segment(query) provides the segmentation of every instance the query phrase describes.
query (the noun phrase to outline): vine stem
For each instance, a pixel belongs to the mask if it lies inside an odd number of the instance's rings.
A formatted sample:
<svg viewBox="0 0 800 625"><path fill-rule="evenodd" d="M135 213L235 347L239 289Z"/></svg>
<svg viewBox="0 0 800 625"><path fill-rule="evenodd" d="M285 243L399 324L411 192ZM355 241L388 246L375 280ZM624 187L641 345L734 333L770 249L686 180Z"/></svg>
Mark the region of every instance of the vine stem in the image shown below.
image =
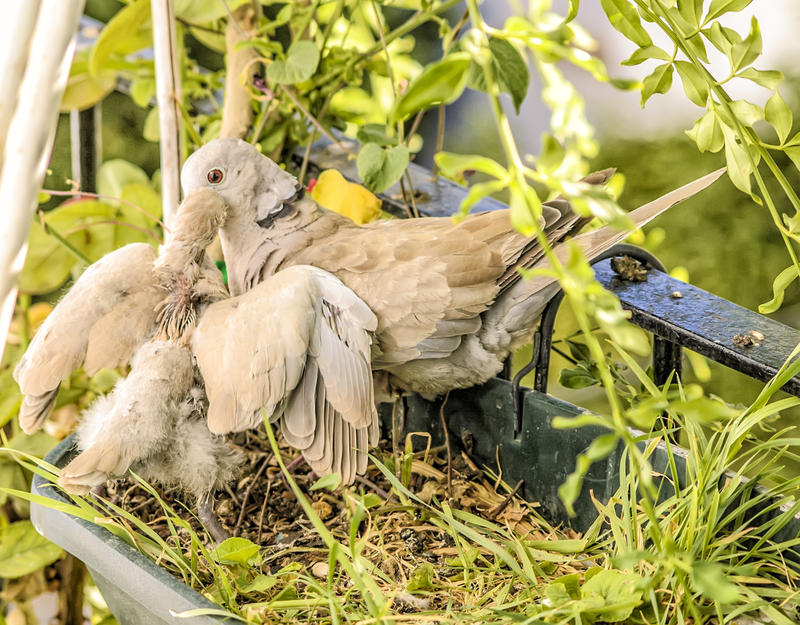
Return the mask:
<svg viewBox="0 0 800 625"><path fill-rule="evenodd" d="M624 418L620 398L616 390L608 361L598 338L594 335L585 306L586 298L572 283L563 265L556 256L542 228L536 219L534 233L550 266L566 295L579 327L598 369L602 386L611 410L610 429L624 444L629 451L633 466L644 482L640 490L640 505L650 520L652 528L657 526L657 516L655 512L654 495L647 487L650 483L649 476L650 466L643 454L638 448ZM487 86L487 90L504 151L508 160L511 180L525 190L531 189L526 176L536 178L538 173L525 166L519 154L509 121L500 101L500 89L489 58L479 60ZM473 26L479 33L484 47L488 49L488 38L485 30L486 26L479 11L476 0L466 0ZM650 536L657 546L661 544L660 536L654 530Z"/></svg>
<svg viewBox="0 0 800 625"><path fill-rule="evenodd" d="M591 325L583 306L581 296L568 286L567 274L562 264L556 256L542 228L537 225L535 229L535 235L557 279L562 285L579 324L593 358L597 364L605 393L610 405L616 433L623 437L627 431L623 418L620 402L601 344L591 332ZM527 168L523 163L517 148L510 123L500 100L500 89L491 64L491 58L481 63L487 86L487 90L504 151L508 160L511 177L522 189L530 188L525 175ZM479 32L487 49L488 39L485 30L485 25L477 5L477 0L467 0L467 5L474 28Z"/></svg>
<svg viewBox="0 0 800 625"><path fill-rule="evenodd" d="M448 0L437 7L433 9L419 10L403 24L385 36L385 44L387 45L396 39L412 31L421 25L431 20L436 18L438 14L443 13L456 6L461 4L462 0ZM360 55L358 60L362 60L373 55L381 50L382 44L378 43Z"/></svg>
<svg viewBox="0 0 800 625"><path fill-rule="evenodd" d="M643 0L635 0L636 4L648 13L659 26L673 41L687 57L702 73L710 89L720 100L719 104L731 118L735 126L734 130L742 141L744 151L752 168L752 173L773 221L780 233L791 260L800 276L800 262L791 243L792 234L785 228L774 202L758 169L758 164L749 147L754 148L778 181L782 189L789 199L796 211L800 213L800 200L768 151L760 145L760 140L753 130L744 127L731 108L731 98L690 48L684 44L685 36L676 22L672 20L661 4L656 0L661 15L657 15Z"/></svg>
<svg viewBox="0 0 800 625"><path fill-rule="evenodd" d="M80 261L88 265L92 264L92 262L84 253L79 250L58 232L54 229L45 221L43 212L39 211L40 222L46 233L54 238L63 247Z"/></svg>
<svg viewBox="0 0 800 625"><path fill-rule="evenodd" d="M292 102L299 111L308 119L313 123L322 134L350 156L355 158L356 154L341 142L314 116L310 112L300 101L298 97L288 88L284 85L280 85L281 90Z"/></svg>

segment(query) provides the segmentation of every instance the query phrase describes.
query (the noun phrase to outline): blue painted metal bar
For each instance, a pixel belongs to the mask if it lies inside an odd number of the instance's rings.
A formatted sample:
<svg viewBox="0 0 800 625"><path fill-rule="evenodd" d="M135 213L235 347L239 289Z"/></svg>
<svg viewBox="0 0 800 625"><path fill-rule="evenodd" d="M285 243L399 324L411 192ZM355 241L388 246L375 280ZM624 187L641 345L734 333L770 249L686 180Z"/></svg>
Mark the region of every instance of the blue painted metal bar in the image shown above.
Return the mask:
<svg viewBox="0 0 800 625"><path fill-rule="evenodd" d="M692 285L677 280L662 272L652 269L648 270L646 282L631 282L621 279L611 267L610 260L604 260L593 265L599 283L619 297L624 307L632 311L632 322L654 334L756 379L766 381L773 377L800 342L800 331L744 308ZM800 379L794 378L782 388L791 395L800 396Z"/></svg>

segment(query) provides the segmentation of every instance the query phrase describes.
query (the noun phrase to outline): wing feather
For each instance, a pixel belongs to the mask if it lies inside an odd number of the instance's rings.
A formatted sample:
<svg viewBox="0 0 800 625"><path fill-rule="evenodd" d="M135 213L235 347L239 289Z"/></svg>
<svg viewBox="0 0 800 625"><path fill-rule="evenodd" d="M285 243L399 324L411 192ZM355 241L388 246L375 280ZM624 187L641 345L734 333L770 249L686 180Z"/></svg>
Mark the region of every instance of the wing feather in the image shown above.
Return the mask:
<svg viewBox="0 0 800 625"><path fill-rule="evenodd" d="M371 366L371 333L377 328L377 319L368 306L337 279L322 270L305 266L295 266L277 273L242 295L212 304L202 315L191 339L192 348L205 383L209 400L208 425L213 433L224 433L257 427L261 422L263 409L271 421L280 420L283 434L287 442L301 451L317 474L339 471L346 483L352 483L357 470L366 469L366 461L355 452L360 440L368 444L377 425Z"/></svg>
<svg viewBox="0 0 800 625"><path fill-rule="evenodd" d="M40 427L53 405L45 405L44 397L49 397L72 371L83 364L90 375L101 369L117 367L127 362L134 351L152 332L155 319L155 309L163 294L158 287L153 268L156 252L150 245L135 242L105 256L90 266L80 277L43 323L14 372L14 376L24 394L30 397L19 414L22 429L30 433Z"/></svg>

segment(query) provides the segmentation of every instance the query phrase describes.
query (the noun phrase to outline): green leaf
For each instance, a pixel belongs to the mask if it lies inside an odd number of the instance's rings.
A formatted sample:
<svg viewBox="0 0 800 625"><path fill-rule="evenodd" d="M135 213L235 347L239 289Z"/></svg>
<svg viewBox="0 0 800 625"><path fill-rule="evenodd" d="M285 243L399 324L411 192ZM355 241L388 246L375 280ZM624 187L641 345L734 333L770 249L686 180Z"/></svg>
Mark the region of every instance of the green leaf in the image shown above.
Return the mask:
<svg viewBox="0 0 800 625"><path fill-rule="evenodd" d="M320 56L316 45L310 41L302 40L294 42L289 48L286 59L275 61L268 66L267 75L270 81L279 84L295 84L303 82L311 78L318 67Z"/></svg>
<svg viewBox="0 0 800 625"><path fill-rule="evenodd" d="M591 355L588 346L583 343L567 339L565 339L571 355L576 361L587 361L591 360Z"/></svg>
<svg viewBox="0 0 800 625"><path fill-rule="evenodd" d="M683 415L689 420L698 423L710 423L732 419L738 412L719 400L708 397L698 397L693 399L672 403L673 409Z"/></svg>
<svg viewBox="0 0 800 625"><path fill-rule="evenodd" d="M585 363L580 363L572 368L566 368L562 369L559 375L559 384L566 388L573 389L580 389L600 384L602 382L598 379L596 371L589 370Z"/></svg>
<svg viewBox="0 0 800 625"><path fill-rule="evenodd" d="M20 465L14 462L4 462L0 464L0 488L4 489L23 490L27 490L30 485ZM5 490L0 490L0 505L5 505L10 496Z"/></svg>
<svg viewBox="0 0 800 625"><path fill-rule="evenodd" d="M714 22L709 29L705 29L700 32L721 52L731 59L732 49L734 44L741 42L741 37L733 30L729 28L721 26L718 22Z"/></svg>
<svg viewBox="0 0 800 625"><path fill-rule="evenodd" d="M146 23L150 16L150 10L151 4L150 0L134 0L115 15L102 30L89 52L89 70L92 76L98 76L111 56L121 48Z"/></svg>
<svg viewBox="0 0 800 625"><path fill-rule="evenodd" d="M672 84L673 74L673 68L672 63L666 63L656 67L653 72L643 79L641 89L641 106L643 107L648 99L655 93L664 93L668 92Z"/></svg>
<svg viewBox="0 0 800 625"><path fill-rule="evenodd" d="M176 18L195 24L204 24L227 16L228 9L232 10L243 4L251 0L227 0L224 3L219 0L174 0L174 10Z"/></svg>
<svg viewBox="0 0 800 625"><path fill-rule="evenodd" d="M568 12L564 19L564 23L568 23L576 18L578 13L580 4L580 0L568 0L568 5L569 7Z"/></svg>
<svg viewBox="0 0 800 625"><path fill-rule="evenodd" d="M734 114L739 121L747 126L751 126L764 118L764 110L760 107L745 100L736 100L729 103Z"/></svg>
<svg viewBox="0 0 800 625"><path fill-rule="evenodd" d="M651 59L656 59L666 61L670 61L671 57L668 53L658 46L650 45L651 46L641 47L634 51L632 55L628 59L621 62L622 65L629 66L634 66L640 64L645 61Z"/></svg>
<svg viewBox="0 0 800 625"><path fill-rule="evenodd" d="M20 432L16 434L9 440L8 447L31 455L42 459L60 441L51 435L43 431L39 431L29 435ZM7 456L4 456L2 460L11 459Z"/></svg>
<svg viewBox="0 0 800 625"><path fill-rule="evenodd" d="M143 217L133 216L130 207L123 208L110 203L94 200L79 200L65 202L45 215L45 222L71 245L93 262L109 252L129 242L148 240L147 234L120 224L129 220L141 227L152 228L152 222ZM77 261L76 257L56 238L45 232L37 219L30 225L28 253L19 280L19 285L22 292L33 294L47 293L53 291L66 281Z"/></svg>
<svg viewBox="0 0 800 625"><path fill-rule="evenodd" d="M279 580L276 576L269 576L262 574L257 574L250 582L238 588L241 593L249 593L253 592L262 593L268 590L277 584Z"/></svg>
<svg viewBox="0 0 800 625"><path fill-rule="evenodd" d="M564 606L573 601L576 597L571 596L566 583L560 579L547 585L544 589L544 594L550 605L556 608Z"/></svg>
<svg viewBox="0 0 800 625"><path fill-rule="evenodd" d="M632 573L625 573L614 570L600 570L584 583L581 589L581 595L583 600L598 606L587 610L588 614L596 615L598 620L611 623L624 621L630 617L633 611L642 601L642 592L636 589L637 585L641 578L637 575Z"/></svg>
<svg viewBox="0 0 800 625"><path fill-rule="evenodd" d="M786 289L799 277L797 268L793 264L780 272L773 282L773 298L769 301L759 305L758 309L761 314L770 314L776 312L782 305L784 298Z"/></svg>
<svg viewBox="0 0 800 625"><path fill-rule="evenodd" d="M335 490L341 484L341 476L337 473L330 473L321 477L314 482L310 489L312 491L324 489L331 491Z"/></svg>
<svg viewBox="0 0 800 625"><path fill-rule="evenodd" d="M562 164L566 153L564 148L558 140L549 133L544 133L542 139L542 148L538 160L540 167L547 173L554 173Z"/></svg>
<svg viewBox="0 0 800 625"><path fill-rule="evenodd" d="M382 148L375 143L368 143L361 147L357 160L358 173L367 188L374 193L379 193L389 188L401 178L409 162L409 149L404 146L397 146L387 149Z"/></svg>
<svg viewBox="0 0 800 625"><path fill-rule="evenodd" d="M39 534L34 528L30 521L25 520L9 524L0 530L0 577L11 579L27 575L52 563L62 556L64 550Z"/></svg>
<svg viewBox="0 0 800 625"><path fill-rule="evenodd" d="M259 553L259 546L251 541L240 537L229 537L209 552L209 556L217 562L232 564L246 564L256 561Z"/></svg>
<svg viewBox="0 0 800 625"><path fill-rule="evenodd" d="M707 23L715 19L728 12L737 12L747 7L753 0L712 0L705 18L704 23Z"/></svg>
<svg viewBox="0 0 800 625"><path fill-rule="evenodd" d="M710 110L698 120L697 120L691 130L686 131L687 135L694 140L701 152L709 151L713 153L717 152L723 148L724 144L724 136L717 116L713 110Z"/></svg>
<svg viewBox="0 0 800 625"><path fill-rule="evenodd" d="M751 184L750 177L752 173L752 165L744 148L737 142L735 133L725 125L721 125L722 130L725 138L725 151L727 171L729 177L736 187L748 194L751 192Z"/></svg>
<svg viewBox="0 0 800 625"><path fill-rule="evenodd" d="M147 107L155 97L156 91L155 79L148 77L143 77L132 80L130 87L130 95L136 105L143 108Z"/></svg>
<svg viewBox="0 0 800 625"><path fill-rule="evenodd" d="M793 124L793 117L791 111L786 103L777 91L767 100L765 107L765 115L766 121L776 130L781 146L785 143Z"/></svg>
<svg viewBox="0 0 800 625"><path fill-rule="evenodd" d="M789 145L784 148L784 151L789 158L790 158L797 169L800 170L800 145ZM797 134L800 136L800 133Z"/></svg>
<svg viewBox="0 0 800 625"><path fill-rule="evenodd" d="M111 159L103 163L100 167L97 176L97 188L100 195L117 198L121 198L123 190L126 186L133 184L137 184L149 186L149 179L145 171L140 167L130 162L123 159Z"/></svg>
<svg viewBox="0 0 800 625"><path fill-rule="evenodd" d="M17 384L13 378L13 367L10 367L0 372L0 427L4 426L10 419L16 415L22 400L22 395Z"/></svg>
<svg viewBox="0 0 800 625"><path fill-rule="evenodd" d="M593 440L589 447L585 452L585 456L592 462L604 459L617 449L619 438L615 433L610 433L599 436Z"/></svg>
<svg viewBox="0 0 800 625"><path fill-rule="evenodd" d="M473 184L459 206L459 211L463 214L467 214L472 207L483 198L494 193L501 191L506 188L507 184L505 180L493 180L485 182Z"/></svg>
<svg viewBox="0 0 800 625"><path fill-rule="evenodd" d="M60 110L64 112L74 109L85 109L93 106L107 96L116 86L117 75L115 71L109 70L103 70L96 75L92 75L89 71L88 60L88 50L76 53L70 69L70 73L60 106Z"/></svg>
<svg viewBox="0 0 800 625"><path fill-rule="evenodd" d="M439 168L445 175L453 177L460 175L462 172L472 170L482 172L495 178L503 180L507 178L508 174L507 170L496 161L488 157L474 154L459 154L441 151L434 156L434 160Z"/></svg>
<svg viewBox="0 0 800 625"><path fill-rule="evenodd" d="M162 218L162 203L160 194L151 186L138 183L132 183L124 186L121 195L121 201L118 206L121 221L146 229L154 229L158 227L156 220ZM147 237L139 239L147 241Z"/></svg>
<svg viewBox="0 0 800 625"><path fill-rule="evenodd" d="M606 14L612 26L623 35L641 47L652 46L652 41L646 30L642 27L640 17L635 9L628 0L601 0L601 5Z"/></svg>
<svg viewBox="0 0 800 625"><path fill-rule="evenodd" d="M406 586L406 588L409 592L418 591L428 591L433 589L434 585L433 580L434 580L435 572L432 564L426 562L416 568L411 574Z"/></svg>
<svg viewBox="0 0 800 625"><path fill-rule="evenodd" d="M679 14L692 29L698 29L703 9L703 0L678 0L677 5L677 10Z"/></svg>
<svg viewBox="0 0 800 625"><path fill-rule="evenodd" d="M691 579L693 588L713 602L720 604L730 604L740 602L743 598L739 586L731 581L720 564L709 561L697 561L692 564Z"/></svg>
<svg viewBox="0 0 800 625"><path fill-rule="evenodd" d="M373 123L365 125L358 129L357 134L358 140L362 143L376 143L382 146L392 146L397 145L397 138L388 135L385 124Z"/></svg>
<svg viewBox="0 0 800 625"><path fill-rule="evenodd" d="M526 236L532 236L535 232L538 225L539 214L541 216L541 202L534 193L527 193L517 184L512 184L510 188L510 217L512 225L519 231Z"/></svg>
<svg viewBox="0 0 800 625"><path fill-rule="evenodd" d="M449 55L443 59L426 67L424 71L412 82L404 93L398 98L393 115L393 120L400 120L418 111L435 105L452 102L460 96L466 85L471 58L466 52L457 52Z"/></svg>
<svg viewBox="0 0 800 625"><path fill-rule="evenodd" d="M768 89L773 90L782 82L783 78L782 72L775 70L759 70L752 68L746 68L737 74L738 77L747 79L759 85Z"/></svg>
<svg viewBox="0 0 800 625"><path fill-rule="evenodd" d="M731 66L731 72L734 73L740 69L749 65L761 54L763 45L759 24L754 16L751 21L751 28L747 37L742 41L733 44L729 58Z"/></svg>
<svg viewBox="0 0 800 625"><path fill-rule="evenodd" d="M154 143L158 143L160 140L160 129L159 108L156 106L151 109L148 113L143 124L142 135L145 140Z"/></svg>
<svg viewBox="0 0 800 625"><path fill-rule="evenodd" d="M689 62L683 61L675 61L674 64L683 84L684 91L689 99L696 105L705 108L708 99L709 88L704 76L698 68Z"/></svg>
<svg viewBox="0 0 800 625"><path fill-rule="evenodd" d="M492 67L501 91L510 94L516 111L518 113L527 93L529 84L529 73L527 64L521 53L507 40L495 37L489 37L489 47L492 57ZM488 91L483 69L474 59L469 68L467 86L480 91Z"/></svg>
<svg viewBox="0 0 800 625"><path fill-rule="evenodd" d="M698 59L704 63L708 63L709 60L704 40L698 31L697 33L685 40L687 45L698 58Z"/></svg>

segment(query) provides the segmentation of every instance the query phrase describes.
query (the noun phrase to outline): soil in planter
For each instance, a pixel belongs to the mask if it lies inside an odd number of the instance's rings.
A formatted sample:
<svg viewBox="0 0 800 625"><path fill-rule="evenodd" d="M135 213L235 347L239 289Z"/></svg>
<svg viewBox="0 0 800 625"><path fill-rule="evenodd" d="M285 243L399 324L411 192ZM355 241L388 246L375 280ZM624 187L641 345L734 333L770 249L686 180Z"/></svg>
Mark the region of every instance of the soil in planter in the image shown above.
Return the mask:
<svg viewBox="0 0 800 625"><path fill-rule="evenodd" d="M395 497L390 496L391 486L377 467L371 465L366 475L349 488L309 490L318 479L304 462L293 471L293 476L326 526L340 542L347 545L352 513L360 492L372 495L371 521L362 525L361 531L373 534L363 555L402 587L407 587L423 567L429 564L435 576L448 576L464 569L454 564L460 554L450 534L431 522L429 514L423 507L405 506ZM238 436L237 444L247 456L238 481L216 494L216 512L226 530L233 536L242 536L262 546L262 570L270 574L296 562L305 571L319 577L326 577L329 553L287 483L264 435L248 432ZM446 454L442 447L415 454L408 488L424 501L441 501L509 529L525 540L573 539L580 536L569 529L555 530L536 513L536 505L523 500L508 486L481 470L465 452L457 451L452 458L450 485L448 490ZM106 484L106 495L110 500L143 520L171 545L176 543L159 502L132 478ZM163 499L203 537L205 532L193 514L195 503L176 494L159 492ZM582 572L593 563L585 555L545 564L551 577ZM424 605L414 605L412 595L407 595L409 611L459 605L458 598L449 592L429 594ZM190 533L179 528L177 541L183 553L190 554ZM391 446L384 440L375 452L385 463L391 459ZM282 445L283 460L288 463L298 452Z"/></svg>

